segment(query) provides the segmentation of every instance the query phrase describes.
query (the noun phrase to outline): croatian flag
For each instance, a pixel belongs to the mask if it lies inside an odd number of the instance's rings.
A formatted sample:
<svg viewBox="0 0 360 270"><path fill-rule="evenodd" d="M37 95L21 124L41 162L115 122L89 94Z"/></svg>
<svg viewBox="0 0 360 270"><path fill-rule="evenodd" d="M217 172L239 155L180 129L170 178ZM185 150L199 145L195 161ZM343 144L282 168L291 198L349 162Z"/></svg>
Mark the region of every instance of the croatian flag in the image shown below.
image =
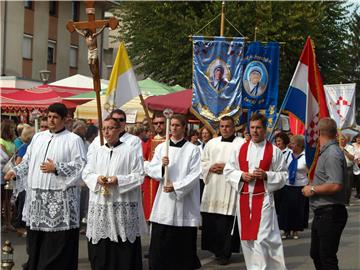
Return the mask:
<svg viewBox="0 0 360 270"><path fill-rule="evenodd" d="M292 79L282 107L301 121L305 127L305 150L306 162L309 169L308 177L311 181L313 178L316 165L320 148L318 140L318 123L320 119L329 116L323 85L318 67L314 50L310 37L308 37L296 69Z"/></svg>

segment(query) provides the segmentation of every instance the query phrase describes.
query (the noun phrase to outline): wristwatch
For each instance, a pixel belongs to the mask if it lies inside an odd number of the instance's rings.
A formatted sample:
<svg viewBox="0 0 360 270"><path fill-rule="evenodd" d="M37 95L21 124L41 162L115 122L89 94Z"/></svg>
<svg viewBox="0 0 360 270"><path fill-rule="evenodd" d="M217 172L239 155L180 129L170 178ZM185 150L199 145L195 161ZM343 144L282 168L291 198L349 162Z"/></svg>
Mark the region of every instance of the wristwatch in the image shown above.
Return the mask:
<svg viewBox="0 0 360 270"><path fill-rule="evenodd" d="M315 187L313 186L311 186L310 190L312 194L316 194Z"/></svg>

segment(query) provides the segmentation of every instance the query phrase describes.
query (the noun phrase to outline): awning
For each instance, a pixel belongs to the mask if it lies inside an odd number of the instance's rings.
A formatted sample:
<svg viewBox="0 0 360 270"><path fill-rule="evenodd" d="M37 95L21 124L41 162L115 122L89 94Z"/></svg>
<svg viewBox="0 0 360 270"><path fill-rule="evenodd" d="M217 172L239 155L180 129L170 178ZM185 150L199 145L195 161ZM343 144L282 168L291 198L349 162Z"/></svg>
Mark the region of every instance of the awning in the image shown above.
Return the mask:
<svg viewBox="0 0 360 270"><path fill-rule="evenodd" d="M77 105L70 101L66 101L62 99L72 95L72 93L64 92L56 92L52 90L44 91L23 90L19 90L11 93L1 93L1 99L0 103L1 105L1 109L6 111L19 110L32 110L37 109L42 111L47 109L49 105L53 103L58 102L65 104L69 109L74 109Z"/></svg>
<svg viewBox="0 0 360 270"><path fill-rule="evenodd" d="M192 89L188 89L160 96L156 96L148 97L145 101L146 106L151 110L162 111L167 108L171 109L176 113L184 114L188 114L191 107L192 101Z"/></svg>
<svg viewBox="0 0 360 270"><path fill-rule="evenodd" d="M66 93L66 96L76 95L84 93L93 92L93 89L87 88L72 87L64 86L45 85L41 85L31 89L27 89L27 90L35 92L41 93L49 91L53 91L60 94L61 95L62 93Z"/></svg>

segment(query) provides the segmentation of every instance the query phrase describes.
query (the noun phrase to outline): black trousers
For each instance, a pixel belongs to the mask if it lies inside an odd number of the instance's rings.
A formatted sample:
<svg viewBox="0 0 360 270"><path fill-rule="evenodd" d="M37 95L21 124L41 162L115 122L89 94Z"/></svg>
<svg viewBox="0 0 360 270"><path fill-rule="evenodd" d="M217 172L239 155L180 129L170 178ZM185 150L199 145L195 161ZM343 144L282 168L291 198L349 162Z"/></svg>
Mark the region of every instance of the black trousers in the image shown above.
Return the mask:
<svg viewBox="0 0 360 270"><path fill-rule="evenodd" d="M26 191L24 190L18 194L18 196L16 200L16 214L14 222L14 227L17 228L26 228L26 224L23 220L22 222L22 214L24 206L26 194Z"/></svg>
<svg viewBox="0 0 360 270"><path fill-rule="evenodd" d="M93 244L90 242L88 242L88 251L89 259L91 266L91 270L142 270L141 240L138 236L133 244L127 240L126 242L122 242L122 238L118 237L118 242L113 242L108 238L100 240L97 244Z"/></svg>
<svg viewBox="0 0 360 270"><path fill-rule="evenodd" d="M29 230L27 238L29 259L27 265L26 270L78 270L78 259L79 237L79 229L71 229L65 231L49 232Z"/></svg>
<svg viewBox="0 0 360 270"><path fill-rule="evenodd" d="M346 223L348 216L345 206L341 205L332 205L317 209L314 210L314 219L312 224L311 239L311 244L310 255L314 262L315 268L318 270L338 270L338 264L337 253L341 235Z"/></svg>
<svg viewBox="0 0 360 270"><path fill-rule="evenodd" d="M353 175L353 182L356 189L356 196L359 196L360 194L360 174L358 175Z"/></svg>
<svg viewBox="0 0 360 270"><path fill-rule="evenodd" d="M230 258L232 253L238 253L240 249L240 237L237 220L234 225L234 216L231 216L218 214L202 212L202 226L203 226L201 242L201 250L207 250L215 254L216 257L226 258ZM234 230L233 235L231 233L234 226Z"/></svg>
<svg viewBox="0 0 360 270"><path fill-rule="evenodd" d="M202 266L197 255L197 250L196 246L197 238L197 227L180 227L161 224L156 223L152 223L151 234L151 238L149 250L149 269L154 270L189 270L198 269Z"/></svg>

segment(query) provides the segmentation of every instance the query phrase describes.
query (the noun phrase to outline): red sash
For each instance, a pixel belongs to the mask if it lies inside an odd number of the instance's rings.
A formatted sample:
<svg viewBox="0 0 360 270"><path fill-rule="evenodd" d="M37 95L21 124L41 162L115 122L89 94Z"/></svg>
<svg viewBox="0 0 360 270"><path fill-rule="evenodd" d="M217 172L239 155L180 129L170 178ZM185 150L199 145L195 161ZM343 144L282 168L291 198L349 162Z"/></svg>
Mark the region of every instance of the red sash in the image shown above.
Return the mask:
<svg viewBox="0 0 360 270"><path fill-rule="evenodd" d="M240 193L240 206L241 228L241 240L256 240L259 229L261 217L262 208L264 197L265 188L263 179L256 179L252 198L252 206L250 212L250 200L248 183L244 181L242 189ZM272 144L266 141L265 149L263 158L260 162L259 167L267 172L269 170L272 162L272 155L273 149ZM250 141L241 146L239 154L239 160L240 170L244 172L249 172L249 165L246 159L249 145Z"/></svg>

